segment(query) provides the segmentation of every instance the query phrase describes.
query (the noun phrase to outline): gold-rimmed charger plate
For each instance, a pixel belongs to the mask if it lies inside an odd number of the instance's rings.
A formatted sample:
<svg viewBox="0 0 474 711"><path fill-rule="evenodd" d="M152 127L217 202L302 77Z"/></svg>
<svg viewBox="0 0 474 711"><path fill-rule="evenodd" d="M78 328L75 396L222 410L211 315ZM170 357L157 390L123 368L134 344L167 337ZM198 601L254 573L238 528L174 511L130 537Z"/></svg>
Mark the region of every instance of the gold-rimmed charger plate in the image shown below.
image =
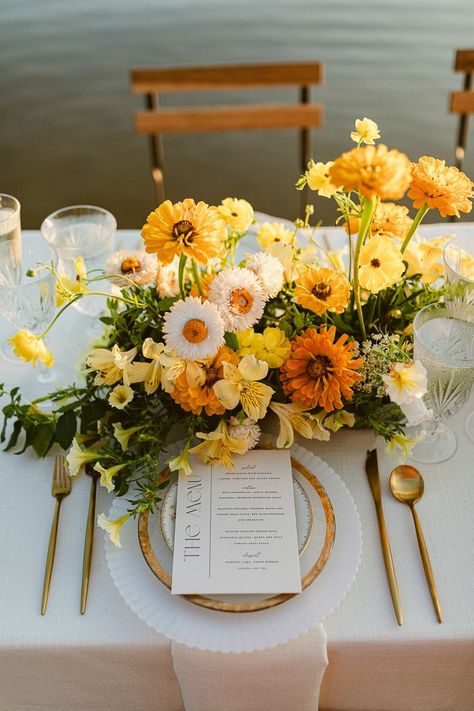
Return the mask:
<svg viewBox="0 0 474 711"><path fill-rule="evenodd" d="M300 559L303 572L302 577L302 590L306 589L316 578L324 567L329 557L335 539L335 521L333 509L329 498L324 488L315 475L293 457L291 459L294 476L298 478L312 502L314 519L311 539L315 538L313 547L310 542ZM248 600L249 596L228 596L183 595L182 597L192 603L210 609L227 612L252 612L267 609L279 605L295 596L297 592L267 596L253 596L257 599ZM159 516L155 516L161 534L162 548L155 537L152 544L150 533L150 520L149 511L141 513L138 519L138 537L141 550L149 567L156 577L171 591L171 576L170 553L164 540L159 523ZM156 483L160 484L170 478L170 468L166 467L157 476ZM318 507L318 513L313 510Z"/></svg>

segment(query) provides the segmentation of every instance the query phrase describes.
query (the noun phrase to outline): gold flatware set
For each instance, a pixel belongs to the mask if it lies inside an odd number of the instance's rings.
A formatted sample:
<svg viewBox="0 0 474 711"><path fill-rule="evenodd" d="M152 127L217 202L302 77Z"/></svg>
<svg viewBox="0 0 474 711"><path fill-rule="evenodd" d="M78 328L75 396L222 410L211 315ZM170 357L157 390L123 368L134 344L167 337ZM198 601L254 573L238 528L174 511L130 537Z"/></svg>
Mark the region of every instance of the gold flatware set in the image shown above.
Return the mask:
<svg viewBox="0 0 474 711"><path fill-rule="evenodd" d="M45 571L41 609L42 616L46 612L54 562L59 523L60 509L63 498L71 493L71 478L68 472L66 461L63 456L55 456L52 489L52 495L56 501L49 541ZM91 475L91 485L84 548L82 578L80 610L81 614L85 612L87 603L94 536L95 518L95 507L97 480L95 473L91 469L86 472Z"/></svg>
<svg viewBox="0 0 474 711"><path fill-rule="evenodd" d="M422 562L430 593L438 621L442 623L442 615L433 573L426 545L419 520L415 508L415 503L420 500L424 492L424 483L421 474L415 467L407 465L401 465L394 468L391 473L389 482L391 492L396 499L410 507L412 514ZM389 539L383 512L380 482L376 450L367 451L366 468L367 476L374 500L379 528L385 566L393 605L398 625L403 625L403 617L401 608L400 597Z"/></svg>

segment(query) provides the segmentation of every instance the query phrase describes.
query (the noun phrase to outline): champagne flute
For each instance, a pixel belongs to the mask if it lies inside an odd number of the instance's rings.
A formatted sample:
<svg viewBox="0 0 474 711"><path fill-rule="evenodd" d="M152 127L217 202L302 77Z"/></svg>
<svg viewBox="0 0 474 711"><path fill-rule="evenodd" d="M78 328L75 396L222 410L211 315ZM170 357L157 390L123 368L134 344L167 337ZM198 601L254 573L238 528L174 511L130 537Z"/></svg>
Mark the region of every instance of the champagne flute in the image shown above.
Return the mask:
<svg viewBox="0 0 474 711"><path fill-rule="evenodd" d="M417 313L413 322L414 334L414 354L416 359L421 361L427 372L427 394L424 399L427 406L432 412L431 426L422 440L415 445L411 455L414 460L425 463L432 463L444 461L453 455L457 447L457 440L453 431L440 421L456 413L466 401L474 380L474 320L472 316L472 306L454 302L441 302L426 306Z"/></svg>

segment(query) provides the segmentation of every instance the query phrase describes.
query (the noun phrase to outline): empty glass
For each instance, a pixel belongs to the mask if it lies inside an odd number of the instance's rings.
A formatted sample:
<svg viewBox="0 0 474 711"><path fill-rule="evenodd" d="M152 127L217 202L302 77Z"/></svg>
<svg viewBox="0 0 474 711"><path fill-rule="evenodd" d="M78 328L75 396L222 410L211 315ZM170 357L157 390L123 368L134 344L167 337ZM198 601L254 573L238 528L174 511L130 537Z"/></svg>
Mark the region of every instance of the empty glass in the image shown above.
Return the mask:
<svg viewBox="0 0 474 711"><path fill-rule="evenodd" d="M450 301L463 302L472 306L471 316L474 320L474 233L452 238L445 247L443 255L444 255L447 289L447 297Z"/></svg>
<svg viewBox="0 0 474 711"><path fill-rule="evenodd" d="M102 208L86 205L79 205L63 208L49 215L41 225L41 231L47 242L55 248L59 257L59 271L72 279L76 276L74 260L79 257L83 257L86 269L89 277L98 276L98 270L103 269L108 258L113 252L117 224L113 215ZM104 297L91 296L79 300L74 305L79 311L90 316L97 317L102 311L104 307ZM98 281L96 291L108 291L107 281Z"/></svg>
<svg viewBox="0 0 474 711"><path fill-rule="evenodd" d="M427 372L427 394L424 399L427 406L433 412L431 426L426 434L425 438L415 445L412 454L413 459L422 462L431 463L445 461L456 451L457 443L456 436L441 420L456 413L466 401L474 381L474 320L469 318L472 307L462 303L446 302L428 305L418 312L414 320L414 354L416 359L421 361Z"/></svg>
<svg viewBox="0 0 474 711"><path fill-rule="evenodd" d="M58 259L54 250L37 235L28 234L22 236L21 249L19 255L10 241L0 242L0 312L12 325L10 336L20 329L26 329L39 336L51 320L56 310L55 299L56 279L50 270L38 265L45 264L56 268ZM55 371L38 362L35 370L28 364L32 374L25 379L41 384L51 384L55 379ZM3 355L9 360L21 361L15 358L7 341L1 344ZM41 393L39 388L35 391Z"/></svg>
<svg viewBox="0 0 474 711"><path fill-rule="evenodd" d="M0 243L9 242L10 260L15 259L17 272L19 267L21 251L21 236L20 213L21 206L18 200L14 197L7 194L0 194Z"/></svg>

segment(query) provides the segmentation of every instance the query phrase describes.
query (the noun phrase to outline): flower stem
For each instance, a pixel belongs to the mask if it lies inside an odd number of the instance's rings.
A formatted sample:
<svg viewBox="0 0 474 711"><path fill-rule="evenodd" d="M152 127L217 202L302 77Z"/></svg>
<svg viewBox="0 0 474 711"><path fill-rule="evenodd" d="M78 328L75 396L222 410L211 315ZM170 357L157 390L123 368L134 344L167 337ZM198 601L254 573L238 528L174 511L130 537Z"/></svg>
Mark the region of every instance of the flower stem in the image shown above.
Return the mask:
<svg viewBox="0 0 474 711"><path fill-rule="evenodd" d="M373 198L372 199L366 198L364 201L359 230L354 257L354 273L353 280L355 301L363 340L366 340L366 332L360 296L359 273L359 265L360 251L369 230L377 204L377 200Z"/></svg>
<svg viewBox="0 0 474 711"><path fill-rule="evenodd" d="M425 203L418 211L413 221L403 242L401 248L401 253L403 253L415 232L418 227L429 210L429 206Z"/></svg>
<svg viewBox="0 0 474 711"><path fill-rule="evenodd" d="M178 271L178 278L179 288L181 299L185 300L184 280L184 276L187 259L186 255L182 254L180 256Z"/></svg>
<svg viewBox="0 0 474 711"><path fill-rule="evenodd" d="M199 297L203 295L203 291L200 278L199 271L196 261L193 257L192 260L192 269L193 277L199 293Z"/></svg>

